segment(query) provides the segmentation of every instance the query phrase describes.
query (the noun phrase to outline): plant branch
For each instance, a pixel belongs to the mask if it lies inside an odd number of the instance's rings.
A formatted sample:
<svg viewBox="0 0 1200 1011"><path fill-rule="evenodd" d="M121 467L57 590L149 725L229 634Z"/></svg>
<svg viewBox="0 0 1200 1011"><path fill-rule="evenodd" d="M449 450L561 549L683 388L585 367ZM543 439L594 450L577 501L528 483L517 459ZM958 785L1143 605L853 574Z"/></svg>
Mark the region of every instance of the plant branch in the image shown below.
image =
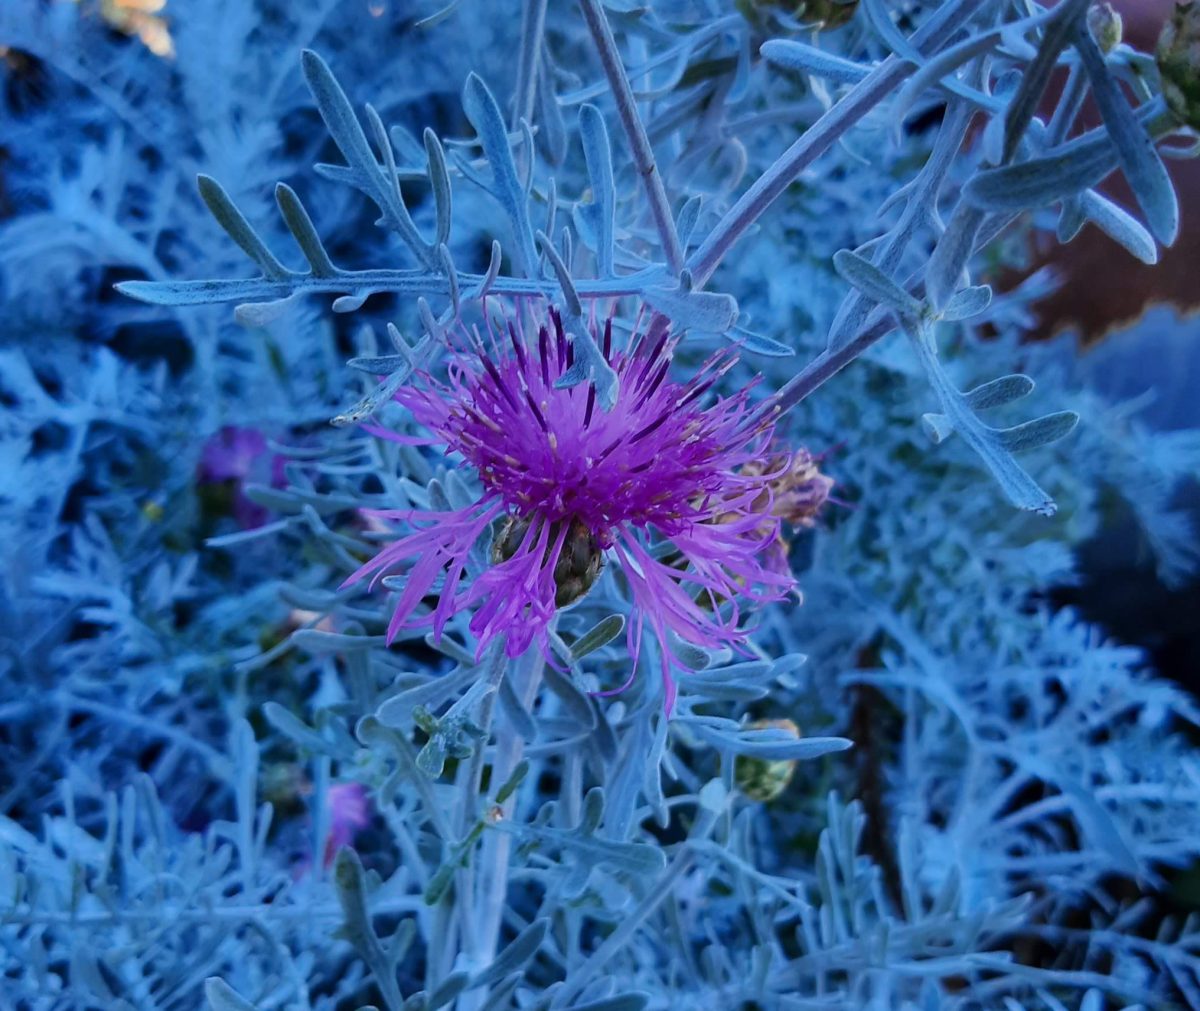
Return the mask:
<svg viewBox="0 0 1200 1011"><path fill-rule="evenodd" d="M541 49L544 32L546 11L548 0L526 0L523 7L521 46L510 126L514 131L519 129L521 120L532 121Z"/></svg>
<svg viewBox="0 0 1200 1011"><path fill-rule="evenodd" d="M911 63L894 55L888 57L809 128L760 176L722 218L687 262L697 287L705 283L735 243L803 171L829 149L873 108L896 91L902 81L918 69ZM932 48L943 43L981 8L992 0L957 0L936 12L911 38L916 49Z"/></svg>
<svg viewBox="0 0 1200 1011"><path fill-rule="evenodd" d="M630 82L624 70L612 31L599 0L580 0L580 5L597 50L616 103L618 115L630 146L634 164L644 186L669 269L673 275L678 275L685 263L673 216L645 129L638 114Z"/></svg>
<svg viewBox="0 0 1200 1011"><path fill-rule="evenodd" d="M835 349L826 350L815 358L799 373L763 402L759 412L781 414L794 407L878 341L898 327L894 314L888 307L877 306L853 339ZM1017 214L1000 213L989 217L981 229L974 248L976 253L995 239L1017 219ZM923 297L925 289L924 280L917 281L914 275L904 287L917 298Z"/></svg>

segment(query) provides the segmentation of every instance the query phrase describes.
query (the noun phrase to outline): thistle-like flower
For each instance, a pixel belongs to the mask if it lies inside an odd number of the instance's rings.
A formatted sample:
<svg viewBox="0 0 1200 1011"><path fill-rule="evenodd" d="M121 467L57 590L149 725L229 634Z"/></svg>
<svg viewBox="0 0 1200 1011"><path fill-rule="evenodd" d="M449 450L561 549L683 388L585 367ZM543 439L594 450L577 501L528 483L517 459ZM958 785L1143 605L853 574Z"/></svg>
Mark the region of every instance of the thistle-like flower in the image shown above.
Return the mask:
<svg viewBox="0 0 1200 1011"><path fill-rule="evenodd" d="M489 321L486 346L478 331L462 335L443 380L423 372L396 397L433 436L422 440L375 430L401 442L437 443L462 456L478 474L483 492L473 505L454 511L375 510L373 516L407 522L414 530L388 545L345 582L407 570L407 577L388 628L389 642L404 628L430 627L438 637L452 614L474 609L470 624L482 652L490 641L504 634L508 656L519 656L535 641L547 653L547 629L555 613L583 597L600 576L607 558L620 566L633 604L626 628L632 663L627 688L636 670L642 634L647 625L659 640L667 710L673 705L672 659L684 668L671 636L703 648L738 647L745 635L745 606L780 598L791 588L793 578L764 564L763 553L779 534L772 481L789 465L763 467L772 425L754 412L747 390L703 404L707 393L737 360L729 349L713 354L685 384L667 378L677 339L658 323L614 349L612 319L589 335L619 380L619 391L611 410L601 408L591 382L562 389L558 382L574 363L574 345L552 309L532 339L511 321L500 339ZM466 581L470 549L492 527L489 566ZM426 614L417 609L442 578L437 604Z"/></svg>

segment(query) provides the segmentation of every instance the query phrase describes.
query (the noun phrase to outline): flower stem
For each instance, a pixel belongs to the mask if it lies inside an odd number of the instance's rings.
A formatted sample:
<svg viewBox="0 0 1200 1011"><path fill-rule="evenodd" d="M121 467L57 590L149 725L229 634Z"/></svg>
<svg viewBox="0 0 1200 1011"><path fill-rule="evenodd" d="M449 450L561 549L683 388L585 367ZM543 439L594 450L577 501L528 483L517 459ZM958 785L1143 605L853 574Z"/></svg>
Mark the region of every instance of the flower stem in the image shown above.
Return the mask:
<svg viewBox="0 0 1200 1011"><path fill-rule="evenodd" d="M486 834L478 867L478 874L482 895L474 921L479 924L474 937L475 945L472 955L476 964L482 966L490 964L496 953L508 887L508 868L513 836L507 832L491 832ZM493 764L491 787L494 792L509 779L523 756L525 740L516 732L508 735L499 743ZM522 704L528 709L532 707L540 686L545 660L540 650L534 649L527 654L527 666L522 670L523 678L518 687ZM518 790L502 806L502 818L511 818L517 797ZM487 992L478 991L471 995L482 1006ZM469 1011L471 1004L463 1004L463 1011Z"/></svg>
<svg viewBox="0 0 1200 1011"><path fill-rule="evenodd" d="M580 0L580 5L597 50L616 103L617 111L630 147L634 165L644 187L670 272L677 276L683 265L684 259L670 206L648 137L637 110L631 86L622 64L612 31L599 0Z"/></svg>
<svg viewBox="0 0 1200 1011"><path fill-rule="evenodd" d="M456 781L459 798L457 831L461 839L467 836L478 816L478 802L487 742L494 712L497 690L506 667L505 638L502 634L490 646L484 662L485 671L482 694L475 723L485 733L469 757L459 765ZM459 940L458 950L466 950L469 927L467 916L474 902L474 878L469 866L457 872L453 904L443 899L435 906L427 942L430 951L426 967L426 989L432 992L452 969L455 937Z"/></svg>
<svg viewBox="0 0 1200 1011"><path fill-rule="evenodd" d="M548 0L526 0L523 7L521 46L510 126L514 130L519 128L520 120L532 121L533 111L541 49L544 32L546 11ZM532 152L527 152L528 157L532 158Z"/></svg>

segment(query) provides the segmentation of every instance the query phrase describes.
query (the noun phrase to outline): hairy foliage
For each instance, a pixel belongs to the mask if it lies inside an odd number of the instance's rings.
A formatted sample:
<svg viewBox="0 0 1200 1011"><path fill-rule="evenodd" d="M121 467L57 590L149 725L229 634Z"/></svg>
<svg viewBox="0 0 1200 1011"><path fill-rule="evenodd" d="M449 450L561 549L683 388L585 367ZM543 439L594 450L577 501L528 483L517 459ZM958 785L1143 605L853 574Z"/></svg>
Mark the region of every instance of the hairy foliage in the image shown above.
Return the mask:
<svg viewBox="0 0 1200 1011"><path fill-rule="evenodd" d="M0 7L5 117L0 123L0 545L0 1005L26 1008L540 1008L1038 1008L1200 1005L1200 931L1159 912L1170 883L1200 857L1196 702L1046 594L1075 578L1074 550L1125 508L1137 518L1166 580L1192 577L1196 538L1174 494L1200 463L1196 430L1160 431L1105 395L1065 344L1022 345L1049 275L994 294L1001 266L1020 266L1035 228L1069 239L1089 221L1114 238L1114 253L1152 262L1179 230L1176 199L1161 159L1188 141L1148 56L1090 33L1085 2L686 1L420 5L169 0L163 24L114 15L129 5L15 0ZM683 335L673 366L685 378L718 346L741 352L723 387L751 391L784 447L809 446L836 480L837 503L788 541L804 597L759 611L745 656L645 638L633 686L625 630L637 608L616 566L549 627L549 657L480 651L463 614L436 640L409 629L384 642L398 578L337 589L391 534L360 509L450 510L472 502L479 477L426 448L376 436L417 434L393 394L444 357L448 332L549 301L572 323L612 315L619 335L658 315ZM580 325L566 383L591 383L603 410L619 379ZM668 716L653 670L667 647L690 665ZM1121 209L1096 186L1119 169L1138 205ZM1089 94L1103 124L1078 121Z"/></svg>

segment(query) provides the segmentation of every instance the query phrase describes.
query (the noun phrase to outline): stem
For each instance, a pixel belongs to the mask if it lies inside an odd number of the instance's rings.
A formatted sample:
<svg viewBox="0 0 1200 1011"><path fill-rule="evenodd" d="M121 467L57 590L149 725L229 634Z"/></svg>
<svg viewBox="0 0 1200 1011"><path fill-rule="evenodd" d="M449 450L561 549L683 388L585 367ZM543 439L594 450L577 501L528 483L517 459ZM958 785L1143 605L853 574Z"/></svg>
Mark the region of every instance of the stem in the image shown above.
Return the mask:
<svg viewBox="0 0 1200 1011"><path fill-rule="evenodd" d="M544 33L545 21L548 0L526 0L523 8L521 46L510 128L517 131L522 119L531 122L532 118L541 46Z"/></svg>
<svg viewBox="0 0 1200 1011"><path fill-rule="evenodd" d="M803 170L825 152L867 113L896 90L900 83L917 69L914 65L893 55L889 57L853 88L790 146L751 186L727 212L688 260L696 288L703 285L735 243L785 190ZM958 0L936 11L912 36L912 44L919 49L943 43L990 0Z"/></svg>
<svg viewBox="0 0 1200 1011"><path fill-rule="evenodd" d="M616 103L617 111L630 146L634 165L642 181L670 272L678 276L684 260L672 213L645 129L638 114L629 80L624 70L610 26L599 0L580 0L580 5L597 50Z"/></svg>
<svg viewBox="0 0 1200 1011"><path fill-rule="evenodd" d="M497 948L503 907L508 885L508 862L513 838L510 833L492 832L485 838L483 856L480 865L480 879L483 884L484 895L480 910L477 956L481 965L490 963ZM491 785L493 792L508 780L523 756L525 740L513 732L501 742L494 759ZM521 701L528 709L532 704L540 687L545 660L540 651L533 651L521 691ZM516 800L517 791L502 805L502 818L511 819Z"/></svg>
<svg viewBox="0 0 1200 1011"><path fill-rule="evenodd" d="M680 846L673 860L643 898L606 939L566 981L553 1000L551 1008L564 1008L573 1006L572 1002L582 991L593 976L605 966L612 957L620 952L646 920L653 914L670 893L675 882L690 868L715 827L721 812L704 806L703 796L696 817L687 838Z"/></svg>
<svg viewBox="0 0 1200 1011"><path fill-rule="evenodd" d="M137 281L121 282L115 286L122 294L150 304L176 306L283 299L293 294L373 294L387 292L414 297L420 295L449 296L450 283L446 275L378 268L363 270L341 270L333 277L318 277L297 273L277 282L263 277L244 280L213 279L190 281ZM581 299L605 299L640 294L646 285L662 280L662 268L657 266L617 277L596 280L580 279L575 281L575 290ZM560 290L558 284L546 280L500 276L490 282L487 293L515 298L543 297L549 300L557 297ZM485 280L485 275L458 272L457 284L465 299L470 300Z"/></svg>
<svg viewBox="0 0 1200 1011"><path fill-rule="evenodd" d="M505 669L505 636L499 636L490 647L486 656L484 681L473 687L472 692L482 686L477 724L484 732L469 758L459 764L455 785L459 796L457 831L460 838L465 838L478 817L477 804L487 742L495 706L496 692ZM466 866L456 873L453 900L443 897L434 908L427 937L428 955L426 963L425 988L431 993L452 969L455 938L460 951L466 948L464 914L473 906L473 880L470 869Z"/></svg>
<svg viewBox="0 0 1200 1011"><path fill-rule="evenodd" d="M490 648L482 698L479 703L477 724L485 734L473 751L469 759L460 765L456 785L459 795L458 833L465 838L479 818L478 805L482 775L494 712L498 687L507 666L505 655L505 639L501 635ZM467 866L458 871L456 878L454 905L458 920L459 950L469 952L472 924L467 922L474 908L475 878L471 868Z"/></svg>
<svg viewBox="0 0 1200 1011"><path fill-rule="evenodd" d="M498 944L509 881L508 870L513 838L508 832L490 832L485 835L478 865L478 877L482 897L476 908L473 922L480 924L474 932L474 945L471 953L473 964L482 968L493 961ZM525 743L524 739L514 731L500 742L493 760L490 788L493 794L509 779L522 757ZM532 706L540 687L545 660L540 651L535 649L528 654L528 666L519 690L521 702L527 709ZM460 1011L470 1011L485 1004L488 990L480 989L464 995L460 1000ZM506 820L512 817L519 789L502 805L502 819Z"/></svg>
<svg viewBox="0 0 1200 1011"><path fill-rule="evenodd" d="M949 103L932 152L914 183L898 222L884 237L871 260L887 277L892 277L918 228L926 224L934 217L938 195L956 155L966 136L972 113L964 102L952 98ZM869 297L852 287L839 307L830 330L827 347L836 348L863 325L873 304Z"/></svg>
<svg viewBox="0 0 1200 1011"><path fill-rule="evenodd" d="M760 412L764 415L771 411L777 416L794 407L875 343L898 327L890 310L878 306L868 317L865 325L852 340L833 350L826 350L813 359L804 369L763 402ZM1014 213L1000 213L987 218L974 247L976 253L990 243L1019 216ZM905 288L920 299L924 293L924 282L911 278Z"/></svg>
<svg viewBox="0 0 1200 1011"><path fill-rule="evenodd" d="M552 1008L566 1008L596 973L604 967L610 959L622 949L646 920L669 895L673 885L689 868L695 858L695 849L686 842L671 864L638 905L624 918L613 932L569 978L556 996Z"/></svg>
<svg viewBox="0 0 1200 1011"><path fill-rule="evenodd" d="M1050 148L1061 144L1076 121L1086 95L1086 77L1077 62L1070 67L1067 81L1063 89L1062 97L1054 112L1047 130L1045 147Z"/></svg>

